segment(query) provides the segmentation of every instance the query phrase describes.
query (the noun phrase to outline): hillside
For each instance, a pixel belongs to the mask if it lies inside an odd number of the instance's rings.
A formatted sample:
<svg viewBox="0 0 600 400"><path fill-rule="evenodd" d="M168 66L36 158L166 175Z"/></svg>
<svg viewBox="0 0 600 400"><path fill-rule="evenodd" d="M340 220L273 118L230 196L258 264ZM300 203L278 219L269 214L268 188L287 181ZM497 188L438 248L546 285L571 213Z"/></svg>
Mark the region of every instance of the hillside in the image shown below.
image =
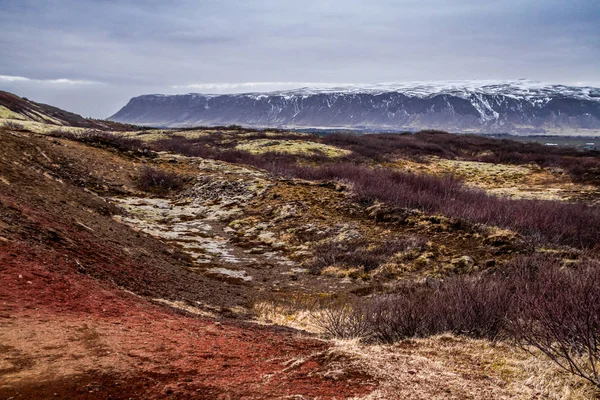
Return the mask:
<svg viewBox="0 0 600 400"><path fill-rule="evenodd" d="M48 105L35 102L8 92L0 91L0 119L8 120L15 124L23 125L29 122L41 123L49 125L94 129L122 131L132 129L132 127L125 124L117 123L110 121L91 119Z"/></svg>
<svg viewBox="0 0 600 400"><path fill-rule="evenodd" d="M563 304L600 304L581 300L581 287L597 288L589 271L598 266L600 229L600 156L594 153L473 136L426 131L411 135L317 136L284 131L231 128L113 132L53 128L35 133L0 126L0 398L242 398L401 399L592 398L598 394L594 384L565 372L536 349L521 350L509 323L528 298L506 295L506 284L534 287L546 277L533 271L551 271L557 278L574 270L583 278L567 284L563 278L553 294ZM518 271L530 271L533 281L525 281ZM577 326L576 314L569 314L569 326ZM405 317L403 310L415 311L418 318Z"/></svg>
<svg viewBox="0 0 600 400"><path fill-rule="evenodd" d="M465 82L395 84L322 89L308 88L278 92L213 95L207 94L165 95L147 95L135 97L109 120L143 125L175 127L237 124L258 127L306 127L409 130L438 129L454 132L529 134L597 135L600 131L600 89L587 87L572 87L561 85L546 85L528 81L488 82Z"/></svg>

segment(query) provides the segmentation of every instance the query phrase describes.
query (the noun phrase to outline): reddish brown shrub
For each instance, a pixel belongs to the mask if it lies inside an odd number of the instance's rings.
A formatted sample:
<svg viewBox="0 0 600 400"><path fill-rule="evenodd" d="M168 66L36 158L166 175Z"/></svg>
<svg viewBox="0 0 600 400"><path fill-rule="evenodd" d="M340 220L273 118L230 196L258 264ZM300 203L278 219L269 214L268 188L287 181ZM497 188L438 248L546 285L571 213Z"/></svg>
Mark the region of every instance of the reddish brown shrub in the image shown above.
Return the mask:
<svg viewBox="0 0 600 400"><path fill-rule="evenodd" d="M180 190L184 185L185 181L182 177L175 173L168 172L161 170L148 167L144 167L140 173L137 183L139 189L159 195L165 195L172 191Z"/></svg>
<svg viewBox="0 0 600 400"><path fill-rule="evenodd" d="M514 157L513 162L565 163L569 160L582 160L581 166L574 162L570 168L579 176L588 176L599 161L595 158L582 158L580 153L575 150L561 150L555 155L544 146L468 135L463 136L438 133L425 132L416 134L374 135L328 135L323 140L327 143L351 149L359 155L336 161L322 156L301 157L303 164L298 164L299 157L287 154L271 153L256 155L230 148L231 144L222 145L220 133L208 135L195 139L175 137L153 143L153 149L172 151L186 155L251 165L265 169L276 175L313 180L340 180L351 185L358 201L365 204L375 201L381 201L395 206L421 210L428 213L439 213L469 222L493 225L514 230L525 236L534 244L564 244L582 248L592 248L600 245L600 212L597 208L579 204L546 201L502 199L473 189L465 188L460 181L451 176L437 177L399 172L384 168L370 168L360 164L360 157L371 159L401 153L407 153L414 156L437 154L449 157L460 155L477 159L483 157L478 155L488 147L495 151L494 157Z"/></svg>
<svg viewBox="0 0 600 400"><path fill-rule="evenodd" d="M368 241L359 239L342 242L334 241L329 241L323 244L318 245L314 250L315 256L307 265L312 273L318 273L324 268L328 266L335 266L349 268L364 268L366 272L376 269L388 260L394 254L411 249L422 247L426 241L422 238L414 236L401 238L385 241L375 246L371 246Z"/></svg>
<svg viewBox="0 0 600 400"><path fill-rule="evenodd" d="M600 264L590 261L582 262L571 268L563 268L560 259L536 255L517 258L503 269L477 276L461 276L440 281L436 284L407 284L397 290L394 294L382 295L355 303L351 309L345 308L342 316L330 316L322 321L332 335L360 332L365 339L389 343L412 337L423 337L449 332L459 335L495 340L501 337L511 339L528 351L534 348L545 354L559 366L595 384L600 386L600 372L598 368L600 361Z"/></svg>

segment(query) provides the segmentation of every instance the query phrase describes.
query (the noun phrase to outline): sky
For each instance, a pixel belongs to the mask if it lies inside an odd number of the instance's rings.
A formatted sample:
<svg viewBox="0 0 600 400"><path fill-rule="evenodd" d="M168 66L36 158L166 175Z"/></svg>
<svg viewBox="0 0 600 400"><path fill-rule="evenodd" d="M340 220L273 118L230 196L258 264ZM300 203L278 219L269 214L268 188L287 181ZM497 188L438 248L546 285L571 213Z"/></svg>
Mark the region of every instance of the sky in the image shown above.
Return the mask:
<svg viewBox="0 0 600 400"><path fill-rule="evenodd" d="M116 112L133 96L155 93L233 93L290 89L303 86L439 80L524 79L565 84L600 86L600 0L262 0L0 0L0 89L95 118L105 118Z"/></svg>

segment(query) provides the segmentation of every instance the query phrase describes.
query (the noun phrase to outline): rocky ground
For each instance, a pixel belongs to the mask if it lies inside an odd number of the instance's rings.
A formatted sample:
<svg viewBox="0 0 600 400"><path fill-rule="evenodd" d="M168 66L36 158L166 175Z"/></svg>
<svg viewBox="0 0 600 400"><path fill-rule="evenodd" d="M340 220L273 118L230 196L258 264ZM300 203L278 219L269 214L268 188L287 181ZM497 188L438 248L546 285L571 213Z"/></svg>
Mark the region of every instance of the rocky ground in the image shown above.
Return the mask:
<svg viewBox="0 0 600 400"><path fill-rule="evenodd" d="M404 279L431 280L498 266L516 254L531 251L529 242L518 235L491 227L465 225L445 217L395 209L382 204L362 205L352 200L351 188L339 183L276 178L256 168L166 153L150 157L27 132L2 130L0 138L0 398L297 398L515 398L577 398L590 395L590 388L542 363L531 368L531 358L508 348L448 337L406 342L396 346L374 346L325 340L313 319L326 302L390 290ZM404 251L391 254L374 270L336 265L315 269L326 245L361 245L376 251L378 244L402 241ZM141 170L148 166L185 177L185 187L162 197L140 190L137 183ZM550 380L541 371L550 369L555 372ZM278 148L299 148L277 141ZM263 148L263 140L246 148ZM312 151L313 145L302 147L302 151ZM526 176L526 171L509 171Z"/></svg>

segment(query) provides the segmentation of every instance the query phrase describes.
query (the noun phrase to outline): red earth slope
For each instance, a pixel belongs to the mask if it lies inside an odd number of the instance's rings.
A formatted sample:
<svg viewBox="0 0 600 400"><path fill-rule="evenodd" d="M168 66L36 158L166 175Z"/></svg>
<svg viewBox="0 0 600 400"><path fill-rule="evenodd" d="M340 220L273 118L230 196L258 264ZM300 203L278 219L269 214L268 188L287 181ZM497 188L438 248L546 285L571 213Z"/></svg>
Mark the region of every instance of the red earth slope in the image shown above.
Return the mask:
<svg viewBox="0 0 600 400"><path fill-rule="evenodd" d="M189 273L162 243L133 231L111 219L111 205L84 188L93 172L80 169L61 168L68 144L41 137L0 132L0 399L61 398L77 399L162 398L236 399L299 398L339 399L368 394L376 385L369 377L348 367L344 360L328 357L328 343L299 335L296 331L235 322L219 321L188 315L148 302L152 298L204 300L227 293L209 287L215 282L205 282ZM330 373L342 369L344 374Z"/></svg>

